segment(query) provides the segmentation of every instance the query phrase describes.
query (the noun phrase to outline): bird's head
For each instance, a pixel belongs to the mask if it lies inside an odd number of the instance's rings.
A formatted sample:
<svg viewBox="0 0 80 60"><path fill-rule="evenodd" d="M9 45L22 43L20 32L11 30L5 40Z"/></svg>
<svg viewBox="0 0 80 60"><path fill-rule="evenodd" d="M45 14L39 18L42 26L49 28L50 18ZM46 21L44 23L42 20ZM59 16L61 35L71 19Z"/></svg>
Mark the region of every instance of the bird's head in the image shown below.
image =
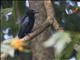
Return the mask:
<svg viewBox="0 0 80 60"><path fill-rule="evenodd" d="M40 13L36 11L32 9L31 10L28 6L26 9L26 15L31 16L31 15L35 15L36 13Z"/></svg>

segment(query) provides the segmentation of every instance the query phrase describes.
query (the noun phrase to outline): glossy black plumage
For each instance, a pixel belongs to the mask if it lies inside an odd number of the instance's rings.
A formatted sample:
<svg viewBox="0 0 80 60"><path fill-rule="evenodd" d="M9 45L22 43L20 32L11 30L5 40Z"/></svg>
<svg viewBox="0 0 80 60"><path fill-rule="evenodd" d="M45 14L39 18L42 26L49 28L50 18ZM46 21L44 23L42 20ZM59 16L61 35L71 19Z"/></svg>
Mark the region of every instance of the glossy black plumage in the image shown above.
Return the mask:
<svg viewBox="0 0 80 60"><path fill-rule="evenodd" d="M31 32L34 24L35 18L35 14L34 10L32 10L28 8L27 9L26 14L22 19L20 23L20 29L18 35L19 38L22 38L26 35Z"/></svg>
<svg viewBox="0 0 80 60"><path fill-rule="evenodd" d="M35 19L35 14L36 12L35 11L30 9L27 7L27 10L25 16L21 19L19 32L18 33L18 38L22 38L26 35L30 33L31 33L32 29L34 25ZM21 51L20 53L19 50L16 49L15 51L15 55L20 55Z"/></svg>

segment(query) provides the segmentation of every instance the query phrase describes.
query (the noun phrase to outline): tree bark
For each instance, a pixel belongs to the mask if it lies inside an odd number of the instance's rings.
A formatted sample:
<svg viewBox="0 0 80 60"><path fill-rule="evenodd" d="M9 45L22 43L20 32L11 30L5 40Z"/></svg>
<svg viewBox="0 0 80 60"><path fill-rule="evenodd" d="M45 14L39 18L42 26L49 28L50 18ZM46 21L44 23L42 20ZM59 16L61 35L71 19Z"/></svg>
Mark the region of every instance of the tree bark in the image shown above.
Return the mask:
<svg viewBox="0 0 80 60"><path fill-rule="evenodd" d="M54 25L52 26L56 29L60 28L59 27L59 24L58 23L54 17L54 12L52 8L51 1L50 0L46 1L29 1L30 3L30 7L35 10L39 12L40 13L36 14L36 20L33 31L36 27L41 27L35 31L34 32L29 34L31 36L26 38L26 35L24 38L28 39L26 40L31 40L33 37L34 39L32 41L32 48L33 56L33 60L52 60L54 56L53 57L54 53L53 55L53 49L52 48L46 49L43 48L42 43L44 41L48 39L50 37L48 36L52 34L50 34L51 29L49 27L46 31L45 29L50 25L49 22ZM40 35L38 34L42 32L42 31L45 31L41 34ZM37 37L35 38L34 38L36 35ZM38 37L37 34L38 35L39 35Z"/></svg>
<svg viewBox="0 0 80 60"><path fill-rule="evenodd" d="M50 34L50 28L47 29L42 33L38 36L32 40L32 50L33 56L33 60L52 60L53 58L53 53L52 48L46 49L45 50L42 46L42 42L48 39ZM46 14L47 16L46 11L44 5L44 1L39 1L33 0L35 1L29 1L30 3L30 8L35 10L39 12L39 13L36 14L36 19L35 24L33 30L37 28L35 27L39 27L42 23L44 23L47 17Z"/></svg>
<svg viewBox="0 0 80 60"><path fill-rule="evenodd" d="M55 14L54 9L52 5L51 0L46 1L44 0L44 5L46 10L47 16L48 17L50 18L49 21L53 26L54 29L56 30L60 29L60 27L55 17Z"/></svg>

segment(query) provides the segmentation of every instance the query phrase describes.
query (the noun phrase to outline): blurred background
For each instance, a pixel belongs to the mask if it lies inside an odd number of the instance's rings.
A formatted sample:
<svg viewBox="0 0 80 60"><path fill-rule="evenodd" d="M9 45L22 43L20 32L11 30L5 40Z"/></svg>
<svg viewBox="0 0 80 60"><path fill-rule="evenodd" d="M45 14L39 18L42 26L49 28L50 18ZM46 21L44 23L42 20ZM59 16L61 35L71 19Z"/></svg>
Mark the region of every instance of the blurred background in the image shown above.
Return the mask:
<svg viewBox="0 0 80 60"><path fill-rule="evenodd" d="M66 49L66 53L65 51L63 55L65 56L61 59L64 60L64 58L68 58L69 57L73 47L71 47L75 44L80 44L80 2L78 1L54 1L52 0L52 3L55 10L55 15L56 13L55 18L56 16L58 23L59 21L60 26L61 26L65 29L63 30L69 31L71 32L73 37L72 38L73 40L72 45L71 43L68 47L68 49ZM19 25L20 22L20 19L24 16L26 11L26 7L29 7L29 1L27 0L19 1L5 0L4 2L4 0L0 2L0 15L1 13L0 18L0 41L4 40L9 39L16 36L19 30L20 23ZM32 53L30 52L28 53L23 53L20 58L20 55L18 59L18 57L14 59L18 60L21 59L25 60L23 59L30 60L31 57L32 59ZM78 59L80 59L80 50L78 55L77 53ZM9 59L11 60L10 57ZM23 58L24 57L26 58Z"/></svg>

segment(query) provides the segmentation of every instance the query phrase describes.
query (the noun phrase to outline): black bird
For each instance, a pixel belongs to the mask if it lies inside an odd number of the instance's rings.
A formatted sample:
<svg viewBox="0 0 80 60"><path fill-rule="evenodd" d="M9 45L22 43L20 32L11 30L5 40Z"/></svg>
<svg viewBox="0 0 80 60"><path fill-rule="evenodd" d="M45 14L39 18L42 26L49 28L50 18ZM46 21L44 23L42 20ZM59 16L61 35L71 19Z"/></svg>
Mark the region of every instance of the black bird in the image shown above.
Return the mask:
<svg viewBox="0 0 80 60"><path fill-rule="evenodd" d="M35 19L35 13L38 13L34 11L35 10L30 9L27 7L26 13L24 17L21 19L20 24L20 28L18 34L18 38L20 38L20 39L24 37L26 35L27 35L32 32L32 29L34 25ZM16 49L15 51L15 55L19 56L18 55L22 53L20 51Z"/></svg>
<svg viewBox="0 0 80 60"><path fill-rule="evenodd" d="M20 23L20 29L18 35L19 38L22 38L26 35L30 33L31 33L32 29L34 25L35 19L35 11L31 9L27 8L26 14L22 19Z"/></svg>

